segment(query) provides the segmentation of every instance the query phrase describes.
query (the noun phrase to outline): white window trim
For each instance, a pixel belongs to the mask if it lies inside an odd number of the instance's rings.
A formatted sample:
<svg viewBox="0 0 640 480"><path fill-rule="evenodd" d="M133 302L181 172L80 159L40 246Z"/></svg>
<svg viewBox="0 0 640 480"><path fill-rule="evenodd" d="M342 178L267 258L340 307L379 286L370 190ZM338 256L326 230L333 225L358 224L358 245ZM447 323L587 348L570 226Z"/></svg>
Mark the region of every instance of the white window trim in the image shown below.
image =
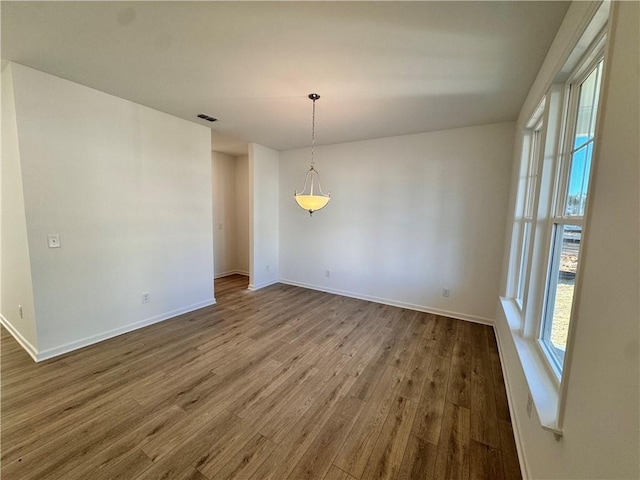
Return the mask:
<svg viewBox="0 0 640 480"><path fill-rule="evenodd" d="M517 282L514 277L517 272L513 264L518 237L512 233L505 295L500 300L529 388L535 409L542 428L552 432L557 438L561 437L568 382L570 374L575 328L575 322L570 322L563 371L561 378L548 360L543 346L539 340L550 258L551 238L554 221L550 216L557 204L554 197L557 176L563 173L558 168L564 164L557 161L563 151L566 116L569 111L566 105L566 97L569 84L575 82L576 75L588 73L589 67L604 57L603 75L599 102L601 105L606 82L606 62L607 52L602 53L606 37L605 32L609 13L610 3L606 1L601 4L565 63L556 73L556 79L539 103L546 100L544 110L544 124L541 141L543 147L539 161L538 194L535 207L536 217L533 223L532 241L533 245L528 264L529 275L521 308L515 298ZM584 262L578 262L572 317L577 314L579 297L579 279ZM591 184L598 148L596 141L589 177ZM598 108L596 123L596 138L601 127L602 108ZM517 214L521 199L520 189L517 190L515 209ZM588 195L583 218L587 218L591 197ZM525 152L527 141L524 137L521 152ZM526 126L530 132L532 125L528 122ZM574 218L569 217L568 223L574 223ZM539 212L548 212L546 216Z"/></svg>
<svg viewBox="0 0 640 480"><path fill-rule="evenodd" d="M573 343L568 340L573 337L572 332L575 328L576 312L572 303L565 355L562 368L559 364L558 360L551 348L543 339L545 324L554 302L549 296L556 292L550 292L548 287L555 269L553 254L553 244L558 243L560 237L556 237L555 225L578 225L582 227L583 237L581 244L581 255L584 245L585 219L588 213L588 197L583 216L566 216L564 209L567 190L575 123L576 123L579 94L571 95L571 89L583 82L600 61L604 60L605 33L603 29L597 36L584 58L576 67L563 87L566 100L562 106L564 117L561 123L558 153L555 162L555 180L551 186L553 197L550 207L547 225L546 252L545 250L546 265L540 314L536 318L536 341L557 384L561 386L565 377L565 370L570 361ZM574 284L574 300L580 287L580 274L582 262L579 261ZM592 163L589 173L588 185L591 184L594 167ZM596 121L596 128L601 114L598 107Z"/></svg>
<svg viewBox="0 0 640 480"><path fill-rule="evenodd" d="M518 265L513 296L521 312L525 311L526 300L530 278L529 274L522 278L522 270L530 272L533 246L533 238L535 233L536 215L539 195L540 181L540 165L543 159L544 135L543 129L545 124L543 116L545 105L545 100L543 100L529 123L533 125L525 134L529 137L530 147L525 164L527 168L527 176L525 180L524 198L520 223L520 236L519 241L523 245L520 255L525 259L524 269L520 259ZM533 193L530 189L531 185L529 181L530 176L534 177ZM531 212L527 211L530 194L532 197ZM519 290L520 286L523 291L521 300L519 296ZM526 246L524 244L524 234L528 235ZM535 167L535 172L531 171L531 166ZM528 224L529 232L525 230Z"/></svg>

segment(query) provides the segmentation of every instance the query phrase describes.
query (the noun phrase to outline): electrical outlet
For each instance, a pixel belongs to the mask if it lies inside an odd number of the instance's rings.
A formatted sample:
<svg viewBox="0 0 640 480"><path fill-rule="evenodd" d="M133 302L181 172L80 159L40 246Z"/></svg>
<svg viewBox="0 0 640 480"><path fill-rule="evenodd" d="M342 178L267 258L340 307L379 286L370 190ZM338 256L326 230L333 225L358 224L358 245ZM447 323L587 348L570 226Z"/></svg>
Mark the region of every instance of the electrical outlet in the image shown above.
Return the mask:
<svg viewBox="0 0 640 480"><path fill-rule="evenodd" d="M266 271L269 272L270 270L270 265L266 265Z"/></svg>
<svg viewBox="0 0 640 480"><path fill-rule="evenodd" d="M150 301L150 292L143 292L142 295L142 303L149 303Z"/></svg>
<svg viewBox="0 0 640 480"><path fill-rule="evenodd" d="M531 418L532 409L533 405L533 402L531 394L528 394L527 406L526 409L528 417Z"/></svg>
<svg viewBox="0 0 640 480"><path fill-rule="evenodd" d="M326 269L325 274L325 275L327 278L331 277L331 271L330 269Z"/></svg>
<svg viewBox="0 0 640 480"><path fill-rule="evenodd" d="M449 297L450 295L450 289L448 288L442 288L442 296L445 297Z"/></svg>
<svg viewBox="0 0 640 480"><path fill-rule="evenodd" d="M22 305L18 305L18 309L19 317L22 318L23 318L23 309Z"/></svg>
<svg viewBox="0 0 640 480"><path fill-rule="evenodd" d="M60 248L60 238L58 234L48 234L47 237L48 247L51 248Z"/></svg>

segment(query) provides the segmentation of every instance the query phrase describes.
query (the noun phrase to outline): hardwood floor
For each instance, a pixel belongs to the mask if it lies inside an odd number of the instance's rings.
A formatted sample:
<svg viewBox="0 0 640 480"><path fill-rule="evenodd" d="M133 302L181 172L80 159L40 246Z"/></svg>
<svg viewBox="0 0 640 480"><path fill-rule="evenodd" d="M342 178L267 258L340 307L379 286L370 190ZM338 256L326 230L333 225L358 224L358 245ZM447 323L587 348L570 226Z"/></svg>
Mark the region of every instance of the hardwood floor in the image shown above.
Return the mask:
<svg viewBox="0 0 640 480"><path fill-rule="evenodd" d="M215 281L217 305L169 320L36 365L3 328L1 340L2 479L192 479L342 479L518 479L520 473L496 343L491 327L279 284L254 292L246 291L247 278L235 275Z"/></svg>

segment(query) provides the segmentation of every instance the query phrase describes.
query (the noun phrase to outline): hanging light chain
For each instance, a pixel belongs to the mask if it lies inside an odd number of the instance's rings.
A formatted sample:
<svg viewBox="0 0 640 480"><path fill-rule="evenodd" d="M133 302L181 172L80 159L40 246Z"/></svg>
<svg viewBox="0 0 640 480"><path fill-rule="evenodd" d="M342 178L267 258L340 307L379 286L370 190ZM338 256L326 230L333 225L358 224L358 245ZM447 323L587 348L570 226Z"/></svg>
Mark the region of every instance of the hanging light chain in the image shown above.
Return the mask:
<svg viewBox="0 0 640 480"><path fill-rule="evenodd" d="M310 95L311 98L313 102L312 113L312 129L311 150L311 169L313 169L315 164L314 159L314 155L315 133L315 105L316 99L315 97Z"/></svg>

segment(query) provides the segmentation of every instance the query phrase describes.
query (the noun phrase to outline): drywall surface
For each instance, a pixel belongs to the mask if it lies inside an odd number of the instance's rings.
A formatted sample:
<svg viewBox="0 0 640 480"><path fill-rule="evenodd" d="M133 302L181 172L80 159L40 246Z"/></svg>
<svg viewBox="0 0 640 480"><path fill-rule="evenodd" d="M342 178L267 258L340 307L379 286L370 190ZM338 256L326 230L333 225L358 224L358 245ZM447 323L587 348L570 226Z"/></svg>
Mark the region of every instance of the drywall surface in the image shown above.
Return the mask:
<svg viewBox="0 0 640 480"><path fill-rule="evenodd" d="M135 328L213 303L213 244L210 138L209 129L44 73L14 64L13 69L21 166L40 355L51 356ZM60 235L61 248L47 248L47 234ZM142 303L143 292L150 292L150 302Z"/></svg>
<svg viewBox="0 0 640 480"><path fill-rule="evenodd" d="M236 273L236 191L235 168L235 157L223 153L212 152L213 209L215 277Z"/></svg>
<svg viewBox="0 0 640 480"><path fill-rule="evenodd" d="M280 154L280 274L282 281L338 293L486 322L492 322L499 282L513 146L514 125L510 122L343 144L316 147L316 166L325 192L331 193L330 203L311 217L295 203L292 191L302 188L310 157L309 149L285 151ZM442 296L443 288L449 289L449 297Z"/></svg>
<svg viewBox="0 0 640 480"><path fill-rule="evenodd" d="M615 2L612 12L607 62L603 86L600 122L598 133L582 262L581 278L576 300L575 334L568 383L562 437L558 442L551 433L542 429L535 415L528 418L526 408L528 388L500 305L497 320L503 363L509 386L512 412L529 477L533 479L640 478L640 441L639 328L640 308L638 303L639 279L639 174L639 59L639 37L640 5L636 2Z"/></svg>
<svg viewBox="0 0 640 480"><path fill-rule="evenodd" d="M249 188L248 165L248 155L235 157L235 210L236 218L235 229L236 235L235 268L238 273L249 275L249 243Z"/></svg>
<svg viewBox="0 0 640 480"><path fill-rule="evenodd" d="M258 289L277 282L279 277L279 240L280 236L279 225L279 152L257 144L250 144L248 158L250 226L249 232L250 242L250 282L249 289Z"/></svg>
<svg viewBox="0 0 640 480"><path fill-rule="evenodd" d="M31 355L35 356L38 344L37 340L31 271L27 239L27 230L24 203L16 113L14 99L12 73L12 65L8 63L2 72L2 103L1 186L1 237L0 241L1 251L0 257L1 267L1 312L7 327ZM22 317L19 308L22 307Z"/></svg>
<svg viewBox="0 0 640 480"><path fill-rule="evenodd" d="M248 156L235 156L213 151L212 156L214 231L214 242L215 276L220 277L236 273L249 275L249 197Z"/></svg>

